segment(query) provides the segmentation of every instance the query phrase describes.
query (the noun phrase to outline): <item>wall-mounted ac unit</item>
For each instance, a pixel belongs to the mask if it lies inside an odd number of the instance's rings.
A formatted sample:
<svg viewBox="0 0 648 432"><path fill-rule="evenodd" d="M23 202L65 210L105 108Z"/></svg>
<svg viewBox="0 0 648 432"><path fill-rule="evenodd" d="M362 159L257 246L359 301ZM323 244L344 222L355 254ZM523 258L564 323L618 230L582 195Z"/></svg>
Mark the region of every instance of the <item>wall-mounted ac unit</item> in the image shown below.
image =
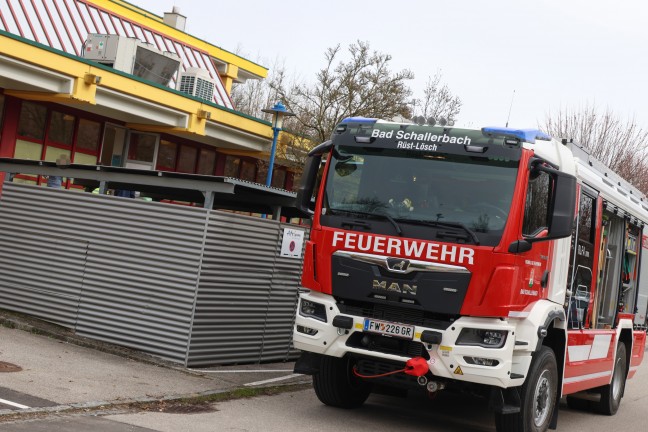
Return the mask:
<svg viewBox="0 0 648 432"><path fill-rule="evenodd" d="M89 34L83 46L83 57L112 67L117 70L124 72L167 86L178 70L180 63L180 58L174 53L160 51L151 44L145 43L137 39L117 35Z"/></svg>
<svg viewBox="0 0 648 432"><path fill-rule="evenodd" d="M213 102L214 93L216 84L215 80L211 78L208 71L199 68L189 67L186 71L181 73L177 83L177 89L179 91L207 101Z"/></svg>

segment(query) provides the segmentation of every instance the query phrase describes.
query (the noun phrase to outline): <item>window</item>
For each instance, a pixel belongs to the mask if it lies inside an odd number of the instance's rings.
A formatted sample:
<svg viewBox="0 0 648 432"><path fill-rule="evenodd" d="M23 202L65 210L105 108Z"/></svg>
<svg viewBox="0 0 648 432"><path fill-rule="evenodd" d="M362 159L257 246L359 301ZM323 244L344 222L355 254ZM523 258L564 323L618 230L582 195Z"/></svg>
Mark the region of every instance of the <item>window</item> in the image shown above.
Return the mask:
<svg viewBox="0 0 648 432"><path fill-rule="evenodd" d="M593 211L595 199L584 193L581 198L579 213L578 232L578 239L590 243L594 243L595 230L593 228L593 219L595 215Z"/></svg>
<svg viewBox="0 0 648 432"><path fill-rule="evenodd" d="M177 167L178 172L190 173L194 173L196 165L196 160L198 153L198 148L193 146L185 145L180 145L180 152Z"/></svg>
<svg viewBox="0 0 648 432"><path fill-rule="evenodd" d="M97 164L99 146L99 142L101 131L101 125L100 123L80 118L78 127L75 145L74 159L74 163L92 165Z"/></svg>
<svg viewBox="0 0 648 432"><path fill-rule="evenodd" d="M157 163L156 168L158 170L171 171L175 171L176 167L177 149L177 144L165 140L161 140Z"/></svg>
<svg viewBox="0 0 648 432"><path fill-rule="evenodd" d="M74 128L76 119L74 116L55 111L52 111L50 118L50 124L48 134L48 141L50 141L68 146L71 146L73 141Z"/></svg>
<svg viewBox="0 0 648 432"><path fill-rule="evenodd" d="M539 171L532 171L530 177L527 192L522 234L529 236L533 236L538 234L543 230L548 228L549 222L549 200L552 184L550 175L545 172Z"/></svg>
<svg viewBox="0 0 648 432"><path fill-rule="evenodd" d="M76 148L78 150L96 153L99 147L99 141L101 130L101 125L100 123L84 119L80 119L78 131L77 135Z"/></svg>
<svg viewBox="0 0 648 432"><path fill-rule="evenodd" d="M257 162L257 169L256 182L261 184L265 184L267 179L269 163L265 161L259 160Z"/></svg>
<svg viewBox="0 0 648 432"><path fill-rule="evenodd" d="M200 157L198 163L197 173L205 175L214 175L216 157L216 153L214 150L206 149L200 149Z"/></svg>
<svg viewBox="0 0 648 432"><path fill-rule="evenodd" d="M145 162L153 162L157 137L156 135L137 133L131 133L131 136L128 151L128 158L129 160Z"/></svg>
<svg viewBox="0 0 648 432"><path fill-rule="evenodd" d="M30 138L38 140L42 140L44 136L47 112L46 107L35 103L23 101L21 109L18 127L18 135L22 137Z"/></svg>
<svg viewBox="0 0 648 432"><path fill-rule="evenodd" d="M277 170L275 168L271 182L271 185L274 187L283 189L285 186L286 175L286 171L282 169Z"/></svg>
<svg viewBox="0 0 648 432"><path fill-rule="evenodd" d="M224 176L229 177L238 178L239 174L241 161L239 157L228 155L226 158L225 163Z"/></svg>
<svg viewBox="0 0 648 432"><path fill-rule="evenodd" d="M428 240L441 238L447 231L457 235L456 239L486 245L498 245L508 218L518 170L518 161L477 157L472 154L427 153L397 149L348 146L338 146L329 163L321 220L323 225L340 228L351 218L367 215L375 232L394 234L398 230L387 218L392 217L409 236ZM285 176L285 170L280 173L276 171L274 175Z"/></svg>
<svg viewBox="0 0 648 432"><path fill-rule="evenodd" d="M249 160L243 160L242 163L240 177L241 179L249 181L254 182L256 178L256 164Z"/></svg>

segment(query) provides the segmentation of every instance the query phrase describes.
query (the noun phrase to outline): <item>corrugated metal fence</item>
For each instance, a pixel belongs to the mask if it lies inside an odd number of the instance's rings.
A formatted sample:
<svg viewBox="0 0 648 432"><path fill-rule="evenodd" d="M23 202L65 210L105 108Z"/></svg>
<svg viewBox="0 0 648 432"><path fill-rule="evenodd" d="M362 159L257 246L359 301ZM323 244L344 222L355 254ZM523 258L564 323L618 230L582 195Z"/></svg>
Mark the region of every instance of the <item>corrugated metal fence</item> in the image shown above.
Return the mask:
<svg viewBox="0 0 648 432"><path fill-rule="evenodd" d="M238 361L253 362L285 359L288 355L291 341L293 316L297 298L296 292L302 267L293 259L280 257L281 227L274 221L224 213L216 212L211 214L207 235L188 363L195 366L213 363L214 359L221 363Z"/></svg>
<svg viewBox="0 0 648 432"><path fill-rule="evenodd" d="M279 257L283 225L275 221L198 208L16 184L6 182L0 202L0 308L26 313L74 329L78 334L144 351L189 366L273 361L291 358L295 353L291 347L292 322L301 272L301 260Z"/></svg>

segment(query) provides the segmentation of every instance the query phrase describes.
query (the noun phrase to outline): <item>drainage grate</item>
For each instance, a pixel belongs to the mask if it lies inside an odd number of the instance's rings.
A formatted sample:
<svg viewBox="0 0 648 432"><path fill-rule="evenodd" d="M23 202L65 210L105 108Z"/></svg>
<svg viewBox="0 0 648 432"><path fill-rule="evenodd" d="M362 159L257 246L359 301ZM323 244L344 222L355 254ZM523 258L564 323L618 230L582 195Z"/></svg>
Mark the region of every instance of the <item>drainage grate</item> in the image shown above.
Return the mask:
<svg viewBox="0 0 648 432"><path fill-rule="evenodd" d="M21 367L17 365L5 362L0 361L0 373L5 372L16 372L23 371Z"/></svg>

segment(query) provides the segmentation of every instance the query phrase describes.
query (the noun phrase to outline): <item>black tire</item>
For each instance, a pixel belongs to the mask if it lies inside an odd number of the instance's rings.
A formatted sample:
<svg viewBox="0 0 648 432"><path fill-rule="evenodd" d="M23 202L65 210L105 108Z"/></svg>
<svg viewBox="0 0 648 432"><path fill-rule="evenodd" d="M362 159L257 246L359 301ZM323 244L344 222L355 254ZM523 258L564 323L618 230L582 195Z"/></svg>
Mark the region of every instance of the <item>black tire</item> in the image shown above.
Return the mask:
<svg viewBox="0 0 648 432"><path fill-rule="evenodd" d="M319 372L313 376L313 386L318 399L324 404L335 407L348 409L360 407L366 400L371 392L371 384L367 383L363 380L353 375L351 361L345 358L340 359L328 356L322 356Z"/></svg>
<svg viewBox="0 0 648 432"><path fill-rule="evenodd" d="M556 356L549 347L543 347L534 356L527 379L520 390L521 406L520 412L515 414L496 414L496 431L501 432L545 432L550 425L556 405L558 378Z"/></svg>
<svg viewBox="0 0 648 432"><path fill-rule="evenodd" d="M619 342L616 353L612 380L610 384L602 387L601 390L601 396L598 408L599 412L606 415L614 415L618 411L624 391L627 375L627 369L626 348L624 342Z"/></svg>

